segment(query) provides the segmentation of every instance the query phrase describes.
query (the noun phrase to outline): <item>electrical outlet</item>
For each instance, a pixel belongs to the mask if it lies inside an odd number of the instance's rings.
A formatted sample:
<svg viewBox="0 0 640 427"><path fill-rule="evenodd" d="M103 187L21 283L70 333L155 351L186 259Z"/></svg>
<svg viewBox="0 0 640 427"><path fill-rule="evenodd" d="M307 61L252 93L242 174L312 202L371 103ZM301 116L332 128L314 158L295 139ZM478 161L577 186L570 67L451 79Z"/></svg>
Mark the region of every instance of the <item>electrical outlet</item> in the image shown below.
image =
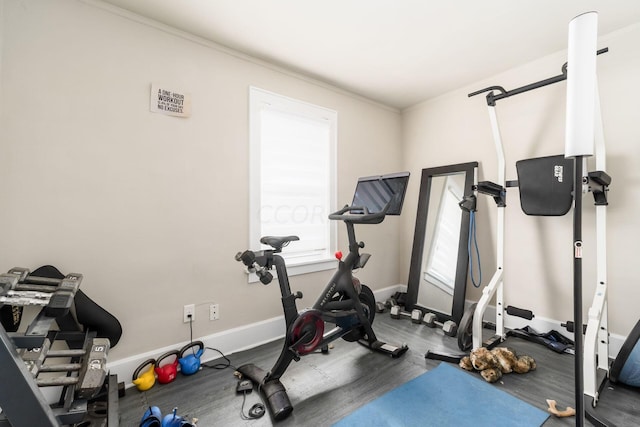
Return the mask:
<svg viewBox="0 0 640 427"><path fill-rule="evenodd" d="M210 320L218 320L219 318L220 313L219 310L219 304L210 304Z"/></svg>
<svg viewBox="0 0 640 427"><path fill-rule="evenodd" d="M195 321L195 305L193 304L189 304L184 306L183 313L183 321L184 323L188 323L191 321Z"/></svg>

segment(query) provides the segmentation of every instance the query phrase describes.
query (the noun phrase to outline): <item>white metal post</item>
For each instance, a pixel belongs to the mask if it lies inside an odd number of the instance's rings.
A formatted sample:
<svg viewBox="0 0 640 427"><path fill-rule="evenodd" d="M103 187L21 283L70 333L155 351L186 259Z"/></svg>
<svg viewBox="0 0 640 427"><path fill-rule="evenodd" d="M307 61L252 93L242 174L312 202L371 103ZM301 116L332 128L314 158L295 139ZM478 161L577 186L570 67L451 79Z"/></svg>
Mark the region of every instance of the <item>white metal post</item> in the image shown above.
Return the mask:
<svg viewBox="0 0 640 427"><path fill-rule="evenodd" d="M473 330L472 334L473 342L473 349L482 346L483 317L490 301L494 294L496 295L496 334L504 340L504 295L503 291L504 239L505 217L505 206L497 206L496 243L497 247L496 262L496 270L490 282L483 290L482 295L476 306L473 318ZM506 190L506 171L504 151L496 113L495 106L488 105L488 108L492 132L497 155L498 165L498 180L497 184Z"/></svg>
<svg viewBox="0 0 640 427"><path fill-rule="evenodd" d="M582 327L583 323L582 304L582 255L583 251L582 232L582 195L579 189L583 181L583 158L594 155L594 144L596 92L596 62L598 13L588 12L575 17L569 25L567 81L567 95L565 149L565 158L575 158L574 189L574 205L573 250L574 254L573 271L575 361L574 366L576 417L575 422L578 427L583 425L585 412L584 407L584 359Z"/></svg>
<svg viewBox="0 0 640 427"><path fill-rule="evenodd" d="M606 231L606 213L607 207L603 205L597 205L596 211L596 284L593 301L588 313L587 327L585 335L584 350L584 394L592 398L592 405L595 406L598 400L599 380L598 369L608 376L609 371L608 354L609 335L608 330L607 284ZM606 157L604 136L597 84L596 87L595 145L596 163L596 171L606 171Z"/></svg>

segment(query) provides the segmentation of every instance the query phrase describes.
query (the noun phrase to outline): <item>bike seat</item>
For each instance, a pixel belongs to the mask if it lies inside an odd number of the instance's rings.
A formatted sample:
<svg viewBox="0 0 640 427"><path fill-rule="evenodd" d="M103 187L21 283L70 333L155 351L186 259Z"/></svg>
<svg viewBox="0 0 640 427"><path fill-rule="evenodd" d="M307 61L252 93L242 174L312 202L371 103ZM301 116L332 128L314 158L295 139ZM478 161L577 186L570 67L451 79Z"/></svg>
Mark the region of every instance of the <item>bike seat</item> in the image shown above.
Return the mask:
<svg viewBox="0 0 640 427"><path fill-rule="evenodd" d="M290 236L265 236L260 239L261 243L268 245L274 248L276 252L280 252L284 246L286 246L289 242L294 241L298 241L300 237L292 235Z"/></svg>

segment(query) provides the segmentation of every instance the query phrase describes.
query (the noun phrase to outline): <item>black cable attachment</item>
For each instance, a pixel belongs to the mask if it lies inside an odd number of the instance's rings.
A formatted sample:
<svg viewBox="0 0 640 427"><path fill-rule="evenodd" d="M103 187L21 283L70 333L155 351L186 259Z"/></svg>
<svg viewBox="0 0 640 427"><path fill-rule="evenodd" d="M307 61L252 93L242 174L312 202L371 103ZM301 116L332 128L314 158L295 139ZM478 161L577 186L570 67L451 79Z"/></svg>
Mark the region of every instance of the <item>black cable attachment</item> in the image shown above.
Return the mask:
<svg viewBox="0 0 640 427"><path fill-rule="evenodd" d="M506 189L502 186L492 182L488 181L482 181L474 186L474 190L478 191L478 193L490 195L492 197L493 197L495 202L498 207L506 207Z"/></svg>
<svg viewBox="0 0 640 427"><path fill-rule="evenodd" d="M608 186L609 186L611 182L611 178L606 172L602 171L594 171L588 173L589 184L589 188L593 195L596 206L608 205L607 193L609 190Z"/></svg>
<svg viewBox="0 0 640 427"><path fill-rule="evenodd" d="M468 195L470 196L465 196L461 202L459 202L459 207L464 211L471 212L475 212L477 209L477 199L475 195Z"/></svg>

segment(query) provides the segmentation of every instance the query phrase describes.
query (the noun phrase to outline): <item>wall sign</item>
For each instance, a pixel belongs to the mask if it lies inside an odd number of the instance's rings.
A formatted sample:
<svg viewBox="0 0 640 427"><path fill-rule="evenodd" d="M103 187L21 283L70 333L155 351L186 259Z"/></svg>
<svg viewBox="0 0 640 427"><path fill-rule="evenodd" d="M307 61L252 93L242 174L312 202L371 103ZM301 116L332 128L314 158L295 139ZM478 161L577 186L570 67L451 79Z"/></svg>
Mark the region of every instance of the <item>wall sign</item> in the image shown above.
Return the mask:
<svg viewBox="0 0 640 427"><path fill-rule="evenodd" d="M172 89L168 89L166 86L155 83L151 83L150 104L150 111L167 115L182 117L190 117L191 113L191 95L183 91Z"/></svg>

